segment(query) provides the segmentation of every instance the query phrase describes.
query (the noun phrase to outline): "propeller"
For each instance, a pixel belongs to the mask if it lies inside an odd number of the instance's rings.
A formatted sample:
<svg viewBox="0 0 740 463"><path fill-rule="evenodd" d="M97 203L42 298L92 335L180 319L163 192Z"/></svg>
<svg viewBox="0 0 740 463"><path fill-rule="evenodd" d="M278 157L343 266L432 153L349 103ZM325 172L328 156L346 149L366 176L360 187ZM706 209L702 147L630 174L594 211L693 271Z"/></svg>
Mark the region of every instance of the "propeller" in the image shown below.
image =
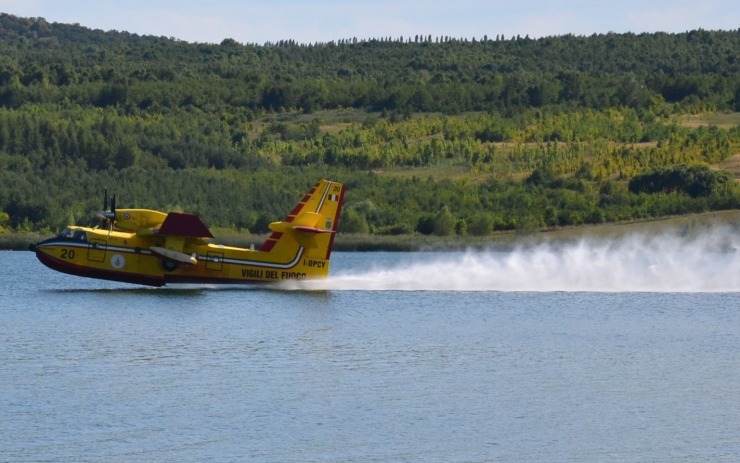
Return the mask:
<svg viewBox="0 0 740 463"><path fill-rule="evenodd" d="M115 219L116 203L116 197L114 193L110 199L110 211L108 208L109 201L107 188L105 188L104 191L103 206L103 210L98 213L97 216L108 221L109 230L113 228L113 223Z"/></svg>

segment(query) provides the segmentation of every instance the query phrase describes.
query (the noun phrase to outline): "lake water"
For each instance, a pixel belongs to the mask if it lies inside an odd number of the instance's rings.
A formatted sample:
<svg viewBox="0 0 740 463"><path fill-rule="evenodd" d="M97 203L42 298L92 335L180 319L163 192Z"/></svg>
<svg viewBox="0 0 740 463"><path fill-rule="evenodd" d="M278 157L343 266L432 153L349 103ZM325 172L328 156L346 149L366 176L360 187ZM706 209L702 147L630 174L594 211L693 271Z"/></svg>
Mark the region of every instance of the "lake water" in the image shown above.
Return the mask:
<svg viewBox="0 0 740 463"><path fill-rule="evenodd" d="M0 252L0 458L4 462L544 462L735 462L740 460L740 256L736 236L724 236L723 241L637 240L615 244L581 243L558 247L545 246L508 253L334 253L330 280L297 287L183 287L156 289L79 278L56 273L42 266L30 252Z"/></svg>

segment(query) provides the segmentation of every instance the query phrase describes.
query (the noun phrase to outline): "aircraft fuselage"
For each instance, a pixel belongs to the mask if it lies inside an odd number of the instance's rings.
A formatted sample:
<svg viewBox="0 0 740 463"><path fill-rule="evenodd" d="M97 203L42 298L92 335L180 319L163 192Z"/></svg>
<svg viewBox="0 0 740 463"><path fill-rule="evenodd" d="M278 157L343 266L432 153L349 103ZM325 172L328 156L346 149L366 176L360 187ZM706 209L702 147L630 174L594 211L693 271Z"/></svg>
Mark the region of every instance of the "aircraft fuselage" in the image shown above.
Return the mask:
<svg viewBox="0 0 740 463"><path fill-rule="evenodd" d="M340 183L322 179L307 193L284 219L270 224L271 233L257 250L234 247L211 243L213 236L206 225L195 215L177 212L165 213L147 209L115 209L115 194L110 202L110 210L103 210L97 215L107 221L108 228L96 228L69 226L56 236L32 245L32 249L43 264L57 271L80 276L156 286L172 283L229 283L270 282L320 278L328 276L330 256L339 221L344 195L344 186ZM104 209L108 203L106 190Z"/></svg>
<svg viewBox="0 0 740 463"><path fill-rule="evenodd" d="M167 283L230 283L273 282L283 280L301 280L326 276L330 260L304 256L304 247L296 246L294 255L288 257L282 262L274 262L267 259L268 253L254 250L209 243L190 244L180 253L191 258L195 263L187 263L158 255L150 249L154 247L164 247L165 239L141 238L134 233L130 233L80 227L70 227L56 236L31 246L42 263L57 271L79 276L156 286L161 286Z"/></svg>

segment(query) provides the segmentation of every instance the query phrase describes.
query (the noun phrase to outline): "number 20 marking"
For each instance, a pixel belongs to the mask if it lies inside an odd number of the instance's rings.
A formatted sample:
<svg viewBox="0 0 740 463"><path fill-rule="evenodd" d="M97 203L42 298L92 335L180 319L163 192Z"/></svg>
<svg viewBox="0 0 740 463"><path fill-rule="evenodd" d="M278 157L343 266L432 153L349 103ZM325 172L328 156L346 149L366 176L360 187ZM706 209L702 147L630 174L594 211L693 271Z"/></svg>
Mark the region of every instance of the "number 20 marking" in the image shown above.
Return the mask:
<svg viewBox="0 0 740 463"><path fill-rule="evenodd" d="M73 250L62 249L61 252L61 258L66 259L74 259L75 255L75 251Z"/></svg>

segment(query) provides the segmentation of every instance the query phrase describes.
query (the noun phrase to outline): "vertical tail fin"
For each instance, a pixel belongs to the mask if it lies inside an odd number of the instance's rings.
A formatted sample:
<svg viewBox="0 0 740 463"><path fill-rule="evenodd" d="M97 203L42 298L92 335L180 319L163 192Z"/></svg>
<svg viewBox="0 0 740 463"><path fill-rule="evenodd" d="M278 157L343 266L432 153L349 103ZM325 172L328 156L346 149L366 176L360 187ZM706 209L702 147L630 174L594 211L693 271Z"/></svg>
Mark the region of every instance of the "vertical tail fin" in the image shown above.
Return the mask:
<svg viewBox="0 0 740 463"><path fill-rule="evenodd" d="M344 186L340 183L325 180L321 180L310 190L283 221L270 223L272 233L258 251L269 253L276 261L295 262L294 271L313 278L328 275L330 257L344 199Z"/></svg>

